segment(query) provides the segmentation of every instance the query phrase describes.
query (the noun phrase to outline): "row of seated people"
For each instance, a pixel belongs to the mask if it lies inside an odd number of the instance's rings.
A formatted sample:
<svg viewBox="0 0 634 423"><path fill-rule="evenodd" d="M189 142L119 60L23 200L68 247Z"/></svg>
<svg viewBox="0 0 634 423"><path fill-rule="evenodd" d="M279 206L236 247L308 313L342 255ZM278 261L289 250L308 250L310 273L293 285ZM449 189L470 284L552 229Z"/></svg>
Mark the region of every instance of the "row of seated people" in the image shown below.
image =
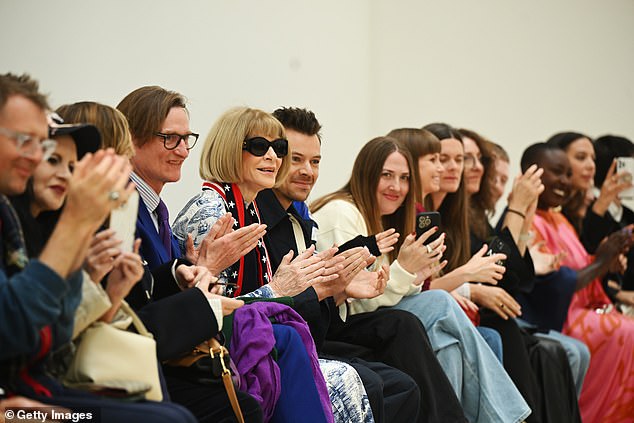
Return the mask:
<svg viewBox="0 0 634 423"><path fill-rule="evenodd" d="M610 300L596 294L606 288L593 282L610 270L618 282L632 233L621 230L599 246L592 264L586 253L584 268L546 242L530 240L542 211L552 214L552 196L563 192L560 203L577 192L547 178L555 170L548 160L557 148L529 148L497 231L488 224L487 213L494 209L506 181L503 150L473 132L435 123L423 129L400 129L366 143L357 157L349 182L340 190L313 202L310 216L304 203L317 180L321 158L321 127L311 111L284 107L271 114L246 107L229 110L217 120L204 142L200 163L201 191L184 206L170 229L166 206L159 196L165 184L179 181L181 167L199 137L191 131L184 96L158 87L143 87L127 95L115 109L91 101L62 106L56 110L71 126L51 122L50 141L40 127L48 104L28 77L2 76L2 135L15 143L13 154L28 164L18 178L8 171L2 194L12 196L2 215L3 249L23 256L18 262L5 260L0 296L4 321L26 320L20 337L4 342L17 328L9 323L3 330L3 374L0 385L7 396L4 405L20 405L25 397L70 408L89 405L101 407L104 421L131 421L143 412L153 421L234 421L236 417L222 386L204 383L198 374L167 364L230 326L230 349L240 376L238 395L245 421L581 421L627 421L633 415L627 375L631 370L631 321L607 307ZM93 308L81 296L82 285L104 287L111 306L96 318L111 322L124 298L134 307L157 341L157 358L164 383L163 400L122 403L64 387L51 370L69 340L89 323L80 321L77 310ZM123 203L135 189L140 195L136 228L139 239L131 252L123 252L114 231L100 230L109 212ZM415 236L415 210L440 210L443 234L427 243L437 227ZM34 267L41 289L27 297L24 281ZM614 322L606 334L573 329L603 322ZM567 323L574 309L589 310L593 318ZM494 233L505 248L490 255L486 245ZM572 281L579 293L550 289ZM619 360L590 361L589 346L593 358L608 353ZM630 184L622 183L610 191L611 201ZM555 317L542 298L557 300ZM51 295L48 277L61 286ZM627 302L626 290L612 293ZM594 298L581 294L593 286Z"/></svg>

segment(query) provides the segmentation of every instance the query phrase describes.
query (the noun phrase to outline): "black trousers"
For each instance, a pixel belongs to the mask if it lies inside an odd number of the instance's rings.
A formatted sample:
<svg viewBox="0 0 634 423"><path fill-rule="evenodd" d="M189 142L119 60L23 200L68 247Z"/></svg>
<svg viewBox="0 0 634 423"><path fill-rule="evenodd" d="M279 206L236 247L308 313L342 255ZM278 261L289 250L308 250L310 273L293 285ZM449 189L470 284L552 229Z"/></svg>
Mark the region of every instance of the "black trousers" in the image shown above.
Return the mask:
<svg viewBox="0 0 634 423"><path fill-rule="evenodd" d="M71 411L78 413L83 412L97 414L92 417L94 421L104 423L133 423L149 421L160 423L195 423L196 419L186 408L180 405L166 400L161 402L146 401L134 402L128 402L96 395L87 392L64 387L56 381L47 377L37 379L51 392L52 397L33 395L29 392L16 392L44 403L52 405L54 410L59 412L59 406L64 407Z"/></svg>
<svg viewBox="0 0 634 423"><path fill-rule="evenodd" d="M501 336L503 347L503 362L505 369L532 410L531 415L527 418L527 422L532 423L568 422L575 423L581 421L578 406L574 382L570 369L565 351L558 342L535 337L519 327L513 319L504 320L495 313L489 310L483 309L481 313L480 325L496 329Z"/></svg>
<svg viewBox="0 0 634 423"><path fill-rule="evenodd" d="M570 368L565 350L558 341L527 335L532 338L528 349L531 366L541 387L542 417L543 422L581 423L581 418L574 381ZM533 342L536 338L537 342Z"/></svg>
<svg viewBox="0 0 634 423"><path fill-rule="evenodd" d="M392 367L380 362L370 362L357 357L347 358L325 354L320 354L320 358L342 361L352 366L360 376L369 399L375 423L400 422L413 422L417 421L420 405L420 394L416 382L406 374ZM338 347L349 351L360 350L365 348L356 346L339 343Z"/></svg>
<svg viewBox="0 0 634 423"><path fill-rule="evenodd" d="M407 311L391 309L380 309L373 312L349 316L345 323L338 319L330 324L323 351L341 357L355 357L374 362L382 362L407 374L416 382L420 391L420 410L417 421L446 423L457 422L467 422L461 406L442 368L437 360L425 330L419 319Z"/></svg>
<svg viewBox="0 0 634 423"><path fill-rule="evenodd" d="M201 384L190 380L189 375L182 373L186 369L170 368L164 366L164 374L171 401L181 405L191 411L200 423L221 423L237 422L227 394L221 382L216 385ZM245 422L259 423L263 421L262 411L256 400L246 393L236 390L237 397L241 407Z"/></svg>

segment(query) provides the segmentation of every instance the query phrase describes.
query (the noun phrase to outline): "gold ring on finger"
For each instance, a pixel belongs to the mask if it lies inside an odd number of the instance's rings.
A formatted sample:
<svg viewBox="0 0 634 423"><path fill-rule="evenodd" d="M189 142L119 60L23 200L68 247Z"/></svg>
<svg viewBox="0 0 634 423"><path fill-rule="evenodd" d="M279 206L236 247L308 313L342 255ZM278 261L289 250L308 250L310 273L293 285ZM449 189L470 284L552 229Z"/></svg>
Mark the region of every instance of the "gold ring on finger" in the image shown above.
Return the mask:
<svg viewBox="0 0 634 423"><path fill-rule="evenodd" d="M501 302L499 306L501 309L505 308L505 305L502 303Z"/></svg>

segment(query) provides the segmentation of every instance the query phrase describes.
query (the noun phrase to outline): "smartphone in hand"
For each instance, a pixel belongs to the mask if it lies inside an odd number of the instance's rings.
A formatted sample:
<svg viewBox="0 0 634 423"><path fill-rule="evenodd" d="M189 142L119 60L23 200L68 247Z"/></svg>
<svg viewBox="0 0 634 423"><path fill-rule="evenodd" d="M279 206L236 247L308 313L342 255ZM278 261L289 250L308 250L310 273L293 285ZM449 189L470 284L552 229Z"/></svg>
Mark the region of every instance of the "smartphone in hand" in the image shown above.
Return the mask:
<svg viewBox="0 0 634 423"><path fill-rule="evenodd" d="M486 256L490 256L494 254L502 253L506 255L508 260L511 253L510 247L499 237L495 236L487 242L489 248L485 255ZM495 263L502 266L506 266L506 260L499 260Z"/></svg>
<svg viewBox="0 0 634 423"><path fill-rule="evenodd" d="M622 183L627 182L632 183L634 174L634 157L616 157L616 173L628 172L625 174L620 176L619 182ZM634 186L619 193L619 198L624 199L634 199Z"/></svg>
<svg viewBox="0 0 634 423"><path fill-rule="evenodd" d="M441 217L440 212L421 212L417 214L416 219L416 236L417 238L430 229L436 226L440 229L441 224ZM426 240L425 244L428 244L436 240L440 235L442 231L439 230L434 233Z"/></svg>
<svg viewBox="0 0 634 423"><path fill-rule="evenodd" d="M139 193L135 190L129 197L127 201L118 208L113 210L110 215L109 223L109 227L115 231L115 237L122 241L120 247L122 252L132 252L135 238L135 233L139 202Z"/></svg>

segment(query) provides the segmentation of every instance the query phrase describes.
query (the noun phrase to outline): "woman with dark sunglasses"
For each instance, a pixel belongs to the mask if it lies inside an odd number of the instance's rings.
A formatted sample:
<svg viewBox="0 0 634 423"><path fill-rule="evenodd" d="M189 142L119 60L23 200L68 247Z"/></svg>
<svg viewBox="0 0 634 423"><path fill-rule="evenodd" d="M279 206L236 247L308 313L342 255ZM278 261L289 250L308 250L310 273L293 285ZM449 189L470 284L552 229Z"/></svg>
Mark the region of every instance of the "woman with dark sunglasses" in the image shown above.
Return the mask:
<svg viewBox="0 0 634 423"><path fill-rule="evenodd" d="M249 226L260 230L260 217L255 198L260 191L272 187L285 176L289 169L288 145L283 126L270 114L260 110L242 107L230 110L220 117L207 136L201 157L200 174L204 181L202 191L189 201L177 217L173 225L173 233L179 241L183 253L191 252L201 244L208 235L213 224L230 212L233 218L233 229ZM315 422L332 421L345 421L339 413L334 416L329 396L340 398L337 402L353 407L358 404L355 421L373 421L366 393L357 373L352 367L338 362L317 360L315 348L308 326L297 313L284 305L268 302L258 302L244 306L246 312L235 313L231 349L234 360L242 351L249 356L255 352L239 345L243 340L238 336L241 316L254 307L279 307L273 311L277 322L295 319L290 326L275 323L271 326L278 355L279 376L273 381L259 379L260 390L246 386L247 391L260 398L266 421L282 422L305 421ZM335 253L333 248L324 255L313 255L314 247L307 250L291 262L292 254L286 255L276 273L272 274L264 239L257 246L244 254L238 262L230 264L218 275L221 283L214 288L228 296L271 297L296 296L314 283L327 282L339 276L325 270L326 260ZM269 337L263 331L257 341L259 350ZM272 399L267 387L277 391L277 396ZM241 375L241 364L239 358L236 364ZM250 376L246 381L248 386L252 380ZM249 326L256 325L249 320Z"/></svg>

